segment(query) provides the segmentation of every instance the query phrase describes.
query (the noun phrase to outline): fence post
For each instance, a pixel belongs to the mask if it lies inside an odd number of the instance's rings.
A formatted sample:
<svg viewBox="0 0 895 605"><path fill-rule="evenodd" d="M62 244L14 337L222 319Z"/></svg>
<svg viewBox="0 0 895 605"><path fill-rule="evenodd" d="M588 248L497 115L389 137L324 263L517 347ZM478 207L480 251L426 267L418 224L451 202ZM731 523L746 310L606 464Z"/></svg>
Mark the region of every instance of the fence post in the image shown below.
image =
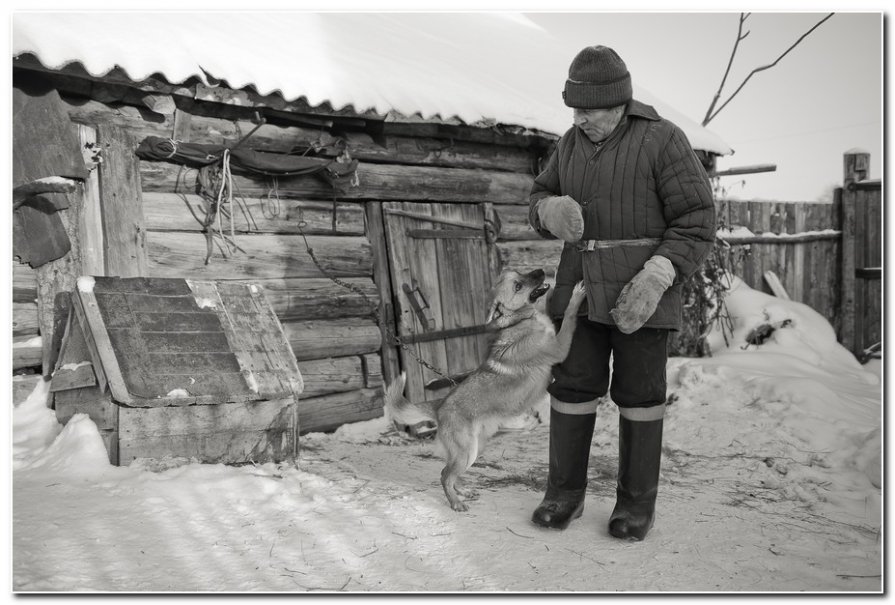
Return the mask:
<svg viewBox="0 0 895 605"><path fill-rule="evenodd" d="M856 204L857 194L854 188L854 183L866 179L869 171L870 154L859 150L852 150L844 153L844 173L841 197L842 263L841 296L841 344L855 354L856 337L856 310L855 306L856 290L855 270L856 266Z"/></svg>

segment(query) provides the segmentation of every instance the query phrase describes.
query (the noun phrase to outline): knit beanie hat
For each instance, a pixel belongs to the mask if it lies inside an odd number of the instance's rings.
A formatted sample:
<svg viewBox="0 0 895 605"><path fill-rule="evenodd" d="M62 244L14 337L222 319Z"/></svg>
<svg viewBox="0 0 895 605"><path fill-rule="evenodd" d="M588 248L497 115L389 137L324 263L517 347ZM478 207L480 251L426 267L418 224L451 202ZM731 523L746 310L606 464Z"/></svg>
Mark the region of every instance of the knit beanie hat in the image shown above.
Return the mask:
<svg viewBox="0 0 895 605"><path fill-rule="evenodd" d="M576 55L571 64L563 95L564 102L569 107L586 109L609 108L627 103L632 97L631 77L624 62L613 49L603 46L591 46L585 48Z"/></svg>

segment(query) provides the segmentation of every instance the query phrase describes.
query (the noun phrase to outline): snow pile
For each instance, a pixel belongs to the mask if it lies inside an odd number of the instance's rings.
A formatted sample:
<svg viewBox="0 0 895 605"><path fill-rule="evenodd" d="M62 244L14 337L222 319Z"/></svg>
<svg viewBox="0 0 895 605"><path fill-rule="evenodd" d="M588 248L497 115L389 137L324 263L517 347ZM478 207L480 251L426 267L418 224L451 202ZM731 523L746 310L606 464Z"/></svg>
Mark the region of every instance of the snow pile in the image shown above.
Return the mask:
<svg viewBox="0 0 895 605"><path fill-rule="evenodd" d="M333 433L302 435L299 469L288 463L228 466L179 459L139 460L123 468L109 465L99 431L86 415L76 414L63 429L46 406L49 384L42 381L13 411L13 586L16 591L324 591L695 591L699 590L878 591L881 585L881 400L879 371L866 371L837 343L828 323L808 307L756 292L734 278L727 302L735 325L726 342L720 330L709 335L714 357L668 361L669 396L657 522L646 541L635 546L609 538L604 527L614 504L618 415L614 405L601 405L591 451L587 506L581 519L565 533L538 529L528 521L546 483L548 429L543 424L497 434L465 478L481 494L464 514L448 508L438 479L442 464L430 440L415 440L394 430L384 418L342 426Z"/></svg>
<svg viewBox="0 0 895 605"><path fill-rule="evenodd" d="M22 402L16 402L13 414L13 469L20 468L49 447L54 441L62 428L56 420L55 414L47 405L49 393L50 382L38 381L30 395Z"/></svg>
<svg viewBox="0 0 895 605"><path fill-rule="evenodd" d="M666 447L702 456L739 456L756 460L750 469L754 479L780 496L820 510L831 502L857 522L878 527L881 478L881 386L879 376L861 366L851 354L837 342L831 325L808 305L776 298L750 288L734 276L726 301L733 323L733 333L726 336L718 326L707 338L713 354L712 358L670 360L668 371L670 400Z"/></svg>

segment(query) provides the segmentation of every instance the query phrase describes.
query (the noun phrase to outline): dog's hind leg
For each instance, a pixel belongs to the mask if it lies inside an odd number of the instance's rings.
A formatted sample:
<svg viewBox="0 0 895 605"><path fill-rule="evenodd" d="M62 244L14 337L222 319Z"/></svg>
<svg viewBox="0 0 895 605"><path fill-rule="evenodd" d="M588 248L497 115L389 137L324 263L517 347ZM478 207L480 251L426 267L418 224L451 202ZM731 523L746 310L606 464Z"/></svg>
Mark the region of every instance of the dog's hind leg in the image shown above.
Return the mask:
<svg viewBox="0 0 895 605"><path fill-rule="evenodd" d="M477 440L473 438L466 443L458 443L454 441L444 444L447 457L446 464L441 474L441 481L445 494L449 501L452 509L456 511L467 511L468 507L461 497L473 498L477 494L470 490L463 490L457 486L459 476L469 468L477 457Z"/></svg>

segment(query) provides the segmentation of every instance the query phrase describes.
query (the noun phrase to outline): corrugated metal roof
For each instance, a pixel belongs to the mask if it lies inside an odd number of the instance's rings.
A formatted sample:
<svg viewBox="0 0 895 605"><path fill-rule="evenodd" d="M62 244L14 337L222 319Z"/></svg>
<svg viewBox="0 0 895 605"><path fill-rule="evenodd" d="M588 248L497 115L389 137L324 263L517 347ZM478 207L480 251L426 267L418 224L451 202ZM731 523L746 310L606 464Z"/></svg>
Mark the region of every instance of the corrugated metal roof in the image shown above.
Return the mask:
<svg viewBox="0 0 895 605"><path fill-rule="evenodd" d="M499 13L320 13L291 12L130 12L24 13L13 14L13 55L34 54L44 66L55 70L78 62L93 76L103 76L118 67L136 82L158 74L174 85L194 78L207 83L210 77L226 81L231 88L251 87L261 94L280 93L286 100L305 99L312 107L328 102L335 110L350 106L359 112L419 114L425 117L457 118L472 125L485 119L560 134L571 125L571 111L563 105L559 90L547 90L536 75L545 71L551 46L549 34L520 15ZM732 151L721 139L639 87L635 77L635 95L683 128L695 148L726 155Z"/></svg>

